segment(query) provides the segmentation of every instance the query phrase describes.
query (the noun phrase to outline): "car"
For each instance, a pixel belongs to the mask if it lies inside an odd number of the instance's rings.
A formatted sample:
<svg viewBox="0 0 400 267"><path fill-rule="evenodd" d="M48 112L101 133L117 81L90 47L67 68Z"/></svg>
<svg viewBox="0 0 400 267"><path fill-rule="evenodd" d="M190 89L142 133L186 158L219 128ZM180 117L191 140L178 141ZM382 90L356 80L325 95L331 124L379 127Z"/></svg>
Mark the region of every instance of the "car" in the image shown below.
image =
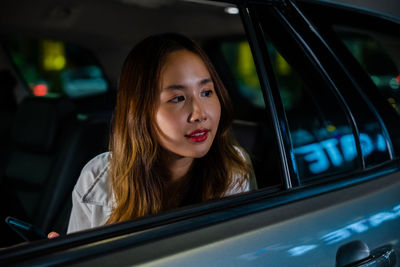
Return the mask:
<svg viewBox="0 0 400 267"><path fill-rule="evenodd" d="M67 2L14 0L0 2L0 82L1 146L0 159L2 219L12 216L36 225L46 233L54 230L60 233L60 237L50 240L24 241L4 223L0 228L2 235L0 265L59 265L244 266L394 266L400 262L400 127L400 22L399 18L348 5L324 1L299 0L209 1L195 0L177 1L149 0L71 1ZM159 214L65 235L71 206L71 192L82 168L96 154L106 151L119 73L123 60L133 45L146 36L161 32L180 32L196 40L208 54L228 90L236 111L232 131L239 143L250 156L258 184L257 190L172 210Z"/></svg>

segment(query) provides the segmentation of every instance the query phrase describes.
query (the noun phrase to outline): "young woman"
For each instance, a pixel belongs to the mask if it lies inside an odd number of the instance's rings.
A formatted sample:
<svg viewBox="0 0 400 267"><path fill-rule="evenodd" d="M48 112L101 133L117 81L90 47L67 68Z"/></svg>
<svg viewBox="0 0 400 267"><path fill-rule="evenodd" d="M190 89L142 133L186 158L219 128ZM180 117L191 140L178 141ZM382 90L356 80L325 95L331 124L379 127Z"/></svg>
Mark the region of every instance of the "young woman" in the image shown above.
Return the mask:
<svg viewBox="0 0 400 267"><path fill-rule="evenodd" d="M135 46L124 62L121 73L110 141L110 152L98 155L85 166L73 192L73 206L68 229L69 233L93 227L124 221L142 216L154 214L177 207L200 202L250 190L254 183L251 166L246 159L245 152L239 147L230 134L230 127L232 119L232 108L227 92L210 61L200 47L187 37L177 34L163 34L149 37Z"/></svg>

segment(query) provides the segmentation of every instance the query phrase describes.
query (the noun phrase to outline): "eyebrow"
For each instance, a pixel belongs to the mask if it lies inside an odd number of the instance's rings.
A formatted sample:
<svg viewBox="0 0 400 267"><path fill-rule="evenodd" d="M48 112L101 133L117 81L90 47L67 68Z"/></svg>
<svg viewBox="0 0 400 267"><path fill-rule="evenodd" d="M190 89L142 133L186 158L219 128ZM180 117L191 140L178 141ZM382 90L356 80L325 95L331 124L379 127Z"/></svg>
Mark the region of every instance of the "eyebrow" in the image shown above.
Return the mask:
<svg viewBox="0 0 400 267"><path fill-rule="evenodd" d="M170 85L167 87L163 89L170 90L182 90L186 88L186 86L182 85ZM198 82L198 85L203 86L209 83L212 83L213 82L211 78L205 78Z"/></svg>

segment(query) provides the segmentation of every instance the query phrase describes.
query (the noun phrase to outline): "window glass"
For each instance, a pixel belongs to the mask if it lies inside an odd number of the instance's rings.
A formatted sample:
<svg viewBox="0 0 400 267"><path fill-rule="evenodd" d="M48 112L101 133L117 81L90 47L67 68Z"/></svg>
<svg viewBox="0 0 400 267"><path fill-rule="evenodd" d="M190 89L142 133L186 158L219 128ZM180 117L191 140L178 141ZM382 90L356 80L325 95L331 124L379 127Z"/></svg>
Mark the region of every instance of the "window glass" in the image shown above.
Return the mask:
<svg viewBox="0 0 400 267"><path fill-rule="evenodd" d="M400 87L400 56L398 47L400 46L400 39L380 34L375 34L371 32L341 27L333 27L343 42L363 68L377 87L380 94L395 111L400 115L400 95L399 91ZM383 133L382 128L379 124L368 118L363 126L363 132L359 133L364 156L367 167L372 166L389 159L387 144Z"/></svg>
<svg viewBox="0 0 400 267"><path fill-rule="evenodd" d="M352 129L344 111L336 96L332 92L328 86L320 80L316 79L311 83L306 82L275 48L270 42L268 49L270 53L270 57L283 105L285 110L299 177L302 183L318 176L351 170L356 168L357 151L354 137Z"/></svg>
<svg viewBox="0 0 400 267"><path fill-rule="evenodd" d="M318 82L313 82L313 87L309 87L294 69L274 47L270 42L268 48L278 84L281 98L287 117L292 145L295 157L295 163L300 180L304 182L320 176L337 172L354 169L356 165L357 150L353 133L345 114L336 98L325 85ZM250 100L254 107L265 107L262 93L251 54L249 45L246 40L222 43L221 49L237 82L238 90L243 98ZM264 150L268 150L267 146L263 148Z"/></svg>
<svg viewBox="0 0 400 267"><path fill-rule="evenodd" d="M399 50L400 44L400 38L397 38L371 32L349 28L337 27L333 27L341 39L349 50L368 74L379 90L381 94L385 97L388 103L400 114L400 54Z"/></svg>
<svg viewBox="0 0 400 267"><path fill-rule="evenodd" d="M313 137L326 152L326 159L320 156L317 161L324 164L315 166L325 166L323 174L341 171L352 172L365 167L367 168L379 165L390 160L390 150L391 144L386 130L381 122L381 119L369 101L348 77L346 73L340 70L335 60L315 35L296 13L288 9L284 15L302 35L305 42L309 43L316 59L312 58L302 44L297 43L298 37L287 30L286 21L280 24L273 21L274 16L281 19L282 14L278 14L272 10L261 8L256 11L262 23L262 29L268 48L276 76L277 83L286 113L295 153L297 159L299 151L296 147L297 134L294 134L296 124L303 124L302 119L308 128L300 127L301 131L306 129L310 136L300 134L301 138L308 137ZM291 67L291 71L286 74L281 70L279 52ZM316 69L316 65L323 65L326 75ZM320 27L319 31L324 34L330 31ZM317 16L318 20L325 20L328 16ZM301 176L301 163L299 167L300 180L304 180ZM317 26L326 24L316 21ZM308 154L306 159L313 160ZM275 50L269 43L275 44ZM305 110L310 114L305 117ZM295 81L294 85L287 85ZM295 77L300 77L297 82ZM269 26L274 23L274 27ZM325 140L329 140L326 144Z"/></svg>
<svg viewBox="0 0 400 267"><path fill-rule="evenodd" d="M11 58L18 69L22 77L28 85L29 93L36 96L57 97L64 95L72 98L76 98L103 93L107 91L108 84L101 69L92 56L88 51L79 46L56 40L30 40L15 39L7 41L6 45L10 53Z"/></svg>
<svg viewBox="0 0 400 267"><path fill-rule="evenodd" d="M345 173L349 174L359 171L363 167L359 144L357 128L350 108L344 97L337 90L337 84L329 80L329 76L323 74L319 69L318 65L326 62L314 60L319 53L312 55L308 52L308 47L304 47L302 41L306 42L314 36L298 14L289 8L282 7L283 13L267 6L256 5L250 10L259 21L259 34L263 37L261 49L268 55L269 62L265 62L270 81L271 93L277 108L282 135L288 144L287 159L290 168L289 172L297 176L291 176L294 185L324 180ZM292 25L305 38L299 41L299 36L289 29L287 23L293 23Z"/></svg>

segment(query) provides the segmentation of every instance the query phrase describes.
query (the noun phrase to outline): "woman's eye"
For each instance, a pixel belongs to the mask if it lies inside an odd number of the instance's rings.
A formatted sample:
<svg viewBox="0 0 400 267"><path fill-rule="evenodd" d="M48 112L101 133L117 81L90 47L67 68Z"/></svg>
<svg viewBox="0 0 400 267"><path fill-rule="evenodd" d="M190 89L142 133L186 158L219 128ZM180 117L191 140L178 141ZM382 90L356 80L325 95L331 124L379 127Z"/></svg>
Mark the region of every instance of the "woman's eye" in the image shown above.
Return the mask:
<svg viewBox="0 0 400 267"><path fill-rule="evenodd" d="M213 92L212 90L207 90L202 92L201 91L201 96L207 97L211 95Z"/></svg>
<svg viewBox="0 0 400 267"><path fill-rule="evenodd" d="M178 96L173 98L168 102L177 103L185 100L185 97L183 96Z"/></svg>

